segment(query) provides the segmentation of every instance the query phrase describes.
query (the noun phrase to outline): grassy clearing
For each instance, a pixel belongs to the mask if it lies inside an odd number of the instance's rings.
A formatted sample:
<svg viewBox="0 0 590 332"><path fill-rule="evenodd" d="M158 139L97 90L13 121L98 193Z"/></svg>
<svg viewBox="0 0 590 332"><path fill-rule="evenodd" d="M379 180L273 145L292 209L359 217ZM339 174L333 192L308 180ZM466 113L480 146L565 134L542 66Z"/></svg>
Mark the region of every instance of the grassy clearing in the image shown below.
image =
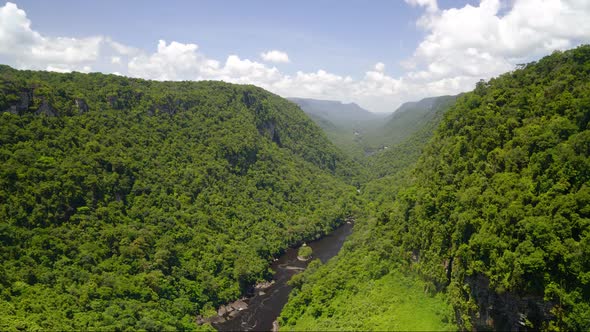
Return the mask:
<svg viewBox="0 0 590 332"><path fill-rule="evenodd" d="M424 292L425 284L419 278L406 276L399 272L394 271L379 279L362 284L356 289L339 292L327 305L320 316L314 317L314 310L306 310L294 325L286 326L282 330L302 331L323 330L364 330L445 331L456 330L455 325L451 322L453 314L450 305L444 300L444 294L438 294L434 296Z"/></svg>

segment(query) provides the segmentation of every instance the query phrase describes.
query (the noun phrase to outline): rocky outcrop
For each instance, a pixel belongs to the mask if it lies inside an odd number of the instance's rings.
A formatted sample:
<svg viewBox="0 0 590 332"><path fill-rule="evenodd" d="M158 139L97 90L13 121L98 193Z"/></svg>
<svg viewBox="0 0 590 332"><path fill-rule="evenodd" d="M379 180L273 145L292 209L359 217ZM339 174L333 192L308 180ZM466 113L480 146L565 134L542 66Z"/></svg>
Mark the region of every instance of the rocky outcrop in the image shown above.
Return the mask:
<svg viewBox="0 0 590 332"><path fill-rule="evenodd" d="M197 316L197 324L214 323L220 323L233 318L237 316L239 312L248 308L248 304L246 303L245 299L241 299L228 304L220 306L217 311L217 315L211 317L205 318L201 316Z"/></svg>
<svg viewBox="0 0 590 332"><path fill-rule="evenodd" d="M20 102L17 107L17 111L18 110L20 114L25 111L29 109L33 102L34 94L34 89L30 88L32 89L26 89L21 91L20 96Z"/></svg>
<svg viewBox="0 0 590 332"><path fill-rule="evenodd" d="M479 308L478 316L472 318L473 327L477 330L487 330L492 329L496 330L511 331L539 330L542 326L544 322L547 322L553 318L551 310L555 304L544 300L542 295L523 295L510 292L506 292L499 294L490 288L489 281L487 277L480 275L469 277L466 280L471 289L471 295L476 302Z"/></svg>
<svg viewBox="0 0 590 332"><path fill-rule="evenodd" d="M228 305L234 310L240 311L248 308L248 304L244 301L242 300L238 300Z"/></svg>
<svg viewBox="0 0 590 332"><path fill-rule="evenodd" d="M57 111L51 107L45 97L42 97L42 102L40 106L35 113L37 115L43 115L51 117L54 117L58 115Z"/></svg>
<svg viewBox="0 0 590 332"><path fill-rule="evenodd" d="M267 281L256 284L254 288L258 291L263 290L265 290L269 288L275 284L275 282L273 279L271 282Z"/></svg>
<svg viewBox="0 0 590 332"><path fill-rule="evenodd" d="M268 115L268 110L265 110L262 104L263 98L257 97L254 93L248 92L244 92L242 97L242 101L246 107L252 110L258 119L257 124L257 128L260 134L268 137L274 142L281 147L281 141L276 121L273 117Z"/></svg>
<svg viewBox="0 0 590 332"><path fill-rule="evenodd" d="M45 96L35 96L35 88L25 88L27 89L22 89L19 95L19 99L5 110L4 111L17 115L21 115L25 114L30 111L32 107L34 107L36 101L41 100L40 106L34 112L34 114L39 115L43 115L47 116L52 117L58 116L58 112L51 106L49 102Z"/></svg>
<svg viewBox="0 0 590 332"><path fill-rule="evenodd" d="M78 113L81 114L87 113L89 111L89 107L85 100L80 98L76 98L75 100L75 104L78 110Z"/></svg>
<svg viewBox="0 0 590 332"><path fill-rule="evenodd" d="M258 126L258 130L261 135L269 137L270 139L278 145L281 146L281 142L276 122L273 120L269 120L264 122Z"/></svg>
<svg viewBox="0 0 590 332"><path fill-rule="evenodd" d="M34 89L22 89L19 95L19 100L15 103L9 106L4 112L8 112L17 115L21 115L28 111L33 102Z"/></svg>

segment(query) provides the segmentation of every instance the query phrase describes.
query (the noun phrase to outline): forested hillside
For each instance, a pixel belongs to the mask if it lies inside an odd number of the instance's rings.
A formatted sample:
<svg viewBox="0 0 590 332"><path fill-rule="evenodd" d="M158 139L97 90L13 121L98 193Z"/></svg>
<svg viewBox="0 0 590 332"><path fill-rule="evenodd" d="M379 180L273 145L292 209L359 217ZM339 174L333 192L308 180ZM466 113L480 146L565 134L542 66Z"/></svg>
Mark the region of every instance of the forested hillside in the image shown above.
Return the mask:
<svg viewBox="0 0 590 332"><path fill-rule="evenodd" d="M355 103L344 103L339 101L311 99L307 98L289 98L287 99L297 104L306 114L321 117L340 127L352 128L368 121L386 118L387 114L383 114L373 113L361 107Z"/></svg>
<svg viewBox="0 0 590 332"><path fill-rule="evenodd" d="M402 169L416 161L419 156L421 149L426 143L441 119L443 114L455 101L457 96L440 96L427 98L414 102L405 103L391 114L385 113L373 113L363 109L354 103L349 104L333 101L298 98L288 98L299 105L303 111L323 129L329 139L341 150L362 163L369 162L371 169L376 171L378 177L391 174L393 169ZM389 162L398 164L394 167L390 167Z"/></svg>
<svg viewBox="0 0 590 332"><path fill-rule="evenodd" d="M269 277L268 262L288 246L320 236L334 228L353 209L356 191L344 181L352 182L359 169L332 145L318 127L294 104L256 87L213 82L159 82L131 79L113 75L19 71L0 65L0 220L0 329L54 330L195 329L197 314L211 314L218 305L236 299L254 282Z"/></svg>
<svg viewBox="0 0 590 332"><path fill-rule="evenodd" d="M358 161L362 162L368 151L364 137L381 126L382 122L389 114L383 114L373 113L360 107L354 103L347 104L337 101L300 98L288 98L295 103L319 126L323 129L329 139L341 150Z"/></svg>
<svg viewBox="0 0 590 332"><path fill-rule="evenodd" d="M397 143L402 141L414 132L414 128L419 127L435 118L439 110L446 108L455 101L456 96L440 96L427 98L414 102L408 102L401 105L393 114L388 117L381 133L390 137L392 143Z"/></svg>
<svg viewBox="0 0 590 332"><path fill-rule="evenodd" d="M370 182L363 190L372 201L367 206L368 221L357 224L352 239L334 261L304 274L295 281L297 288L280 317L284 329L369 329L373 327L411 329L443 329L449 321L461 329L513 329L590 330L590 101L590 45L565 52L558 52L487 82L479 82L474 91L461 96L445 115L435 134L414 168L402 183L372 191ZM427 326L407 324L408 315L431 323ZM405 282L411 276L419 276L424 284ZM438 296L444 296L452 308L453 316L448 310ZM414 303L413 311L405 309L406 302ZM424 298L424 290L436 296Z"/></svg>
<svg viewBox="0 0 590 332"><path fill-rule="evenodd" d="M382 128L371 135L374 136L381 135L380 141L389 141L388 146L377 153L371 155L368 160L371 178L380 178L391 175L395 175L413 165L419 158L423 149L430 140L447 110L454 104L457 96L443 96L441 97L427 98L415 103L406 103L393 114Z"/></svg>

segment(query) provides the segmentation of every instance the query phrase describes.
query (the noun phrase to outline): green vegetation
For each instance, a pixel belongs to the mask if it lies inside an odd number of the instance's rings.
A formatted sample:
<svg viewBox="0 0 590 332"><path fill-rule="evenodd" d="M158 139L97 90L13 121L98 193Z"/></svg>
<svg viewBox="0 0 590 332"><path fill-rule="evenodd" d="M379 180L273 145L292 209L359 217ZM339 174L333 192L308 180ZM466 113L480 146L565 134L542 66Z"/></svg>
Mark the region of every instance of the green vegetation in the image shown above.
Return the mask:
<svg viewBox="0 0 590 332"><path fill-rule="evenodd" d="M308 99L302 98L290 98L288 99L300 106L303 111L319 126L323 129L330 141L341 150L358 161L364 161L366 154L372 151L365 144L364 136L378 129L389 115L370 112L353 103L347 104L336 101Z"/></svg>
<svg viewBox="0 0 590 332"><path fill-rule="evenodd" d="M367 140L372 140L381 145L381 150L369 157L366 162L370 171L371 178L377 179L396 174L412 166L419 158L423 149L431 139L444 114L456 100L457 96L441 96L443 97L428 98L416 103L406 103L392 115L388 122L378 130L371 133ZM383 146L383 142L387 142L388 146Z"/></svg>
<svg viewBox="0 0 590 332"><path fill-rule="evenodd" d="M436 295L425 291L427 284L401 264L388 239L375 234L384 230L385 226L377 224L375 219L369 219L368 224L355 224L355 230L337 256L322 266L318 260L312 261L306 271L293 277L290 283L294 288L288 303L283 309L279 322L281 330L303 331L336 330L438 330L455 330L452 309L442 294Z"/></svg>
<svg viewBox="0 0 590 332"><path fill-rule="evenodd" d="M252 283L269 277L268 262L288 247L331 231L354 208L357 192L342 179L352 182L357 173L357 167L328 142L323 133L294 104L256 87L213 82L155 82L98 74L63 74L21 71L0 65L0 110L8 111L0 114L0 324L0 330L29 329L61 330L196 329L196 314L212 312L218 305L238 298Z"/></svg>
<svg viewBox="0 0 590 332"><path fill-rule="evenodd" d="M457 96L441 96L426 98L416 102L408 102L401 105L394 113L390 115L376 128L365 135L364 139L364 143L368 150L373 151L381 150L386 146L396 145L405 141L430 123L437 127L441 115L455 100Z"/></svg>
<svg viewBox="0 0 590 332"><path fill-rule="evenodd" d="M456 101L457 96L442 96L428 98L415 102L406 103L401 106L392 114L375 114L361 108L355 104L343 104L339 102L297 98L289 99L298 104L314 122L322 128L331 142L348 155L363 164L367 164L370 174L365 174L366 178L382 177L406 168L417 160L423 147L431 137L434 130L438 125L444 113Z"/></svg>
<svg viewBox="0 0 590 332"><path fill-rule="evenodd" d="M257 88L216 82L154 82L97 74L60 74L18 71L0 65L0 161L0 330L30 329L195 329L197 313L211 313L218 305L236 299L255 282L269 277L268 262L284 249L329 232L351 214L355 214L355 230L337 257L324 265L315 259L289 282L295 288L278 321L285 330L335 330L399 329L408 330L499 329L590 330L590 45L565 52L558 52L487 82L481 80L472 93L423 101L421 113L401 112L413 129L388 136L396 143L367 159L365 171L331 144L326 137L295 104Z"/></svg>
<svg viewBox="0 0 590 332"><path fill-rule="evenodd" d="M382 292L395 291L407 276L419 275L424 282L421 287L425 292L443 294L454 310L453 322L461 329L499 329L590 330L590 143L590 46L583 46L567 52L559 52L487 82L479 82L474 91L461 96L444 116L436 132L413 169L385 171L382 178L372 181L361 189L368 202L365 210L371 216L356 224L353 236L335 260L296 279L297 290L293 293L281 316L283 328L318 330L367 328L373 321L376 327L404 316L388 312L388 306L369 306L364 297L374 286ZM429 322L445 324L446 317L442 302ZM359 324L339 325L346 313L358 317Z"/></svg>
<svg viewBox="0 0 590 332"><path fill-rule="evenodd" d="M302 257L301 258L306 260L310 258L312 256L312 252L313 252L311 247L307 246L303 245L305 246L301 246L298 251L298 257Z"/></svg>

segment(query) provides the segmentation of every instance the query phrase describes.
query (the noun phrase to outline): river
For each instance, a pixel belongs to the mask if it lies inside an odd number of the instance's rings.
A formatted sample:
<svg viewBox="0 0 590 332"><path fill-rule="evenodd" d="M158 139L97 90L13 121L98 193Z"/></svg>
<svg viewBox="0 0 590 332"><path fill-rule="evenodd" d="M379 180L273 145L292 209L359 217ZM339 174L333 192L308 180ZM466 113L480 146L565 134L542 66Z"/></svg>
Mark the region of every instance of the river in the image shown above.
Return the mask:
<svg viewBox="0 0 590 332"><path fill-rule="evenodd" d="M287 283L292 276L306 268L309 261L302 262L297 259L297 249L290 248L271 265L272 270L275 271L273 278L274 284L268 288L257 292L254 296L244 301L248 304L248 308L240 311L237 316L224 322L218 323L214 323L213 326L220 331L268 331L272 330L274 321L276 320L287 301L292 288ZM345 240L352 232L353 225L349 223L345 223L325 237L307 244L313 251L312 259L319 259L324 263L337 254L340 250Z"/></svg>

